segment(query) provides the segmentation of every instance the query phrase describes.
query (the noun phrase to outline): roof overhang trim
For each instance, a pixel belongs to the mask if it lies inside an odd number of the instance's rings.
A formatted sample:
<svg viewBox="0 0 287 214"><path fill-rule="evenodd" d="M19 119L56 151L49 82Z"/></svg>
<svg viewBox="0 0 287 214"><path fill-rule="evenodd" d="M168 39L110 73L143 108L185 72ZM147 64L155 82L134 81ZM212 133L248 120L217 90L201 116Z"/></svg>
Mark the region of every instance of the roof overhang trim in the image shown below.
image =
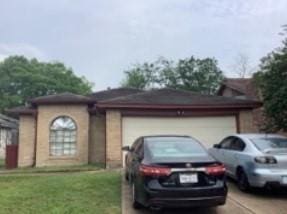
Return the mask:
<svg viewBox="0 0 287 214"><path fill-rule="evenodd" d="M262 106L261 102L254 101L253 103L247 104L243 104L215 105L162 105L134 104L109 104L99 103L93 108L106 109L171 109L169 110L176 109L184 109L188 110L188 109L192 110L197 109L197 110L214 109L252 109L257 108Z"/></svg>

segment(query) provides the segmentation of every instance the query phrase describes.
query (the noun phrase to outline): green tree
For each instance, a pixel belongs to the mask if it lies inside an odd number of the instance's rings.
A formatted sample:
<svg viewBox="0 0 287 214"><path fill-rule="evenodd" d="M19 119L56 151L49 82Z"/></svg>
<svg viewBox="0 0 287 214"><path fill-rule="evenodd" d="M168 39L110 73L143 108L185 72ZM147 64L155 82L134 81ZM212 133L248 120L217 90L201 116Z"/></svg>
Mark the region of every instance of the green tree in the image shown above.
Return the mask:
<svg viewBox="0 0 287 214"><path fill-rule="evenodd" d="M140 89L144 89L152 86L155 81L156 77L153 75L155 75L157 70L155 66L155 64L151 63L152 64L146 63L142 64L137 64L132 68L131 69L124 72L126 76L121 85L125 87L131 87Z"/></svg>
<svg viewBox="0 0 287 214"><path fill-rule="evenodd" d="M269 54L261 60L260 70L255 74L255 78L260 89L261 93L264 103L264 113L266 116L266 123L264 127L266 131L272 131L287 130L287 67L287 39L284 39L282 48L278 48ZM287 34L287 26L285 26L284 30Z"/></svg>
<svg viewBox="0 0 287 214"><path fill-rule="evenodd" d="M64 92L68 92L80 94L86 94L91 92L92 84L83 77L77 77L70 68L66 68L64 64L57 62L50 63L40 62L35 59L30 60L22 56L10 56L0 63L0 112L5 109L24 104L26 100L34 97Z"/></svg>
<svg viewBox="0 0 287 214"><path fill-rule="evenodd" d="M209 58L201 59L197 59L193 57L189 57L191 58L184 59L177 62L170 61L164 58L160 58L152 63L137 64L130 70L125 72L126 76L123 85L142 89L145 88L162 87L166 87L178 89L181 89L199 92L205 94L214 94L218 88L220 83L223 79L223 73L219 68L215 59Z"/></svg>
<svg viewBox="0 0 287 214"><path fill-rule="evenodd" d="M196 59L192 56L191 58L179 61L177 67L176 65L176 70L179 75L179 83L178 87L182 89L187 90L198 92L205 94L214 94L217 90L219 86L223 79L223 72L218 68L216 60L211 58L201 59Z"/></svg>

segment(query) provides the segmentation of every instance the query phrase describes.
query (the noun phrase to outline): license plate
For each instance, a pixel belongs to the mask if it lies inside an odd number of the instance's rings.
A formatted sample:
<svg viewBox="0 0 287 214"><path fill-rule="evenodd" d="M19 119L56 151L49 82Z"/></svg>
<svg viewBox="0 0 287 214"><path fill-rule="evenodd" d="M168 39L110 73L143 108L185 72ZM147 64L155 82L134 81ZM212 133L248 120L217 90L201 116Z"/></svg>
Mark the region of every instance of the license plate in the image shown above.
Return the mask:
<svg viewBox="0 0 287 214"><path fill-rule="evenodd" d="M180 174L179 177L180 183L184 183L182 184L189 183L197 183L198 181L198 176L195 172L194 174Z"/></svg>
<svg viewBox="0 0 287 214"><path fill-rule="evenodd" d="M282 182L283 184L287 184L287 176L283 176L282 178Z"/></svg>

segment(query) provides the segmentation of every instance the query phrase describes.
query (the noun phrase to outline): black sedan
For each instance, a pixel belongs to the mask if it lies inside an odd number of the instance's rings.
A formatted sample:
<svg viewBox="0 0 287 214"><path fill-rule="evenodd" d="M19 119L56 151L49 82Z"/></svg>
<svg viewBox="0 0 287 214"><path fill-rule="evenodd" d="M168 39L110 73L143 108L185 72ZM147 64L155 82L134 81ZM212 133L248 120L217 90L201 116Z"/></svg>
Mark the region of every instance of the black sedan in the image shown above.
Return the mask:
<svg viewBox="0 0 287 214"><path fill-rule="evenodd" d="M198 141L188 136L145 136L137 139L131 147L123 147L123 150L128 151L126 158L126 178L130 183L132 187L133 201L134 208L139 208L143 206L155 209L160 209L166 207L211 207L225 204L227 193L227 187L225 181L225 167L220 163L216 161L212 158Z"/></svg>

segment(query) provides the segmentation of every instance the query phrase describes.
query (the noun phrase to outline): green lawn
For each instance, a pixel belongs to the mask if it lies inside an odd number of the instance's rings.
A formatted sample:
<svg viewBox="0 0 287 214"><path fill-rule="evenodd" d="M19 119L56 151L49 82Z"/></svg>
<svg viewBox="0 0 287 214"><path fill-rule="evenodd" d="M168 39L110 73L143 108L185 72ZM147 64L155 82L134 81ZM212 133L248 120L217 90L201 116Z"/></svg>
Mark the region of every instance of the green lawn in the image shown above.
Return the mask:
<svg viewBox="0 0 287 214"><path fill-rule="evenodd" d="M5 160L4 159L0 159L0 169L4 168L5 166Z"/></svg>
<svg viewBox="0 0 287 214"><path fill-rule="evenodd" d="M43 173L47 173L66 172L74 172L89 171L93 171L102 169L105 167L101 164L84 164L86 165L81 165L65 166L61 166L41 167L26 167L13 169L5 170L0 170L0 175L3 174L18 174ZM0 163L1 165L1 160Z"/></svg>
<svg viewBox="0 0 287 214"><path fill-rule="evenodd" d="M120 192L121 186L120 172L82 172L80 173L69 173L62 175L24 175L18 176L12 175L0 176L0 213L7 214L40 214L44 213L51 214L85 214L89 213L98 214L121 214L121 196Z"/></svg>

